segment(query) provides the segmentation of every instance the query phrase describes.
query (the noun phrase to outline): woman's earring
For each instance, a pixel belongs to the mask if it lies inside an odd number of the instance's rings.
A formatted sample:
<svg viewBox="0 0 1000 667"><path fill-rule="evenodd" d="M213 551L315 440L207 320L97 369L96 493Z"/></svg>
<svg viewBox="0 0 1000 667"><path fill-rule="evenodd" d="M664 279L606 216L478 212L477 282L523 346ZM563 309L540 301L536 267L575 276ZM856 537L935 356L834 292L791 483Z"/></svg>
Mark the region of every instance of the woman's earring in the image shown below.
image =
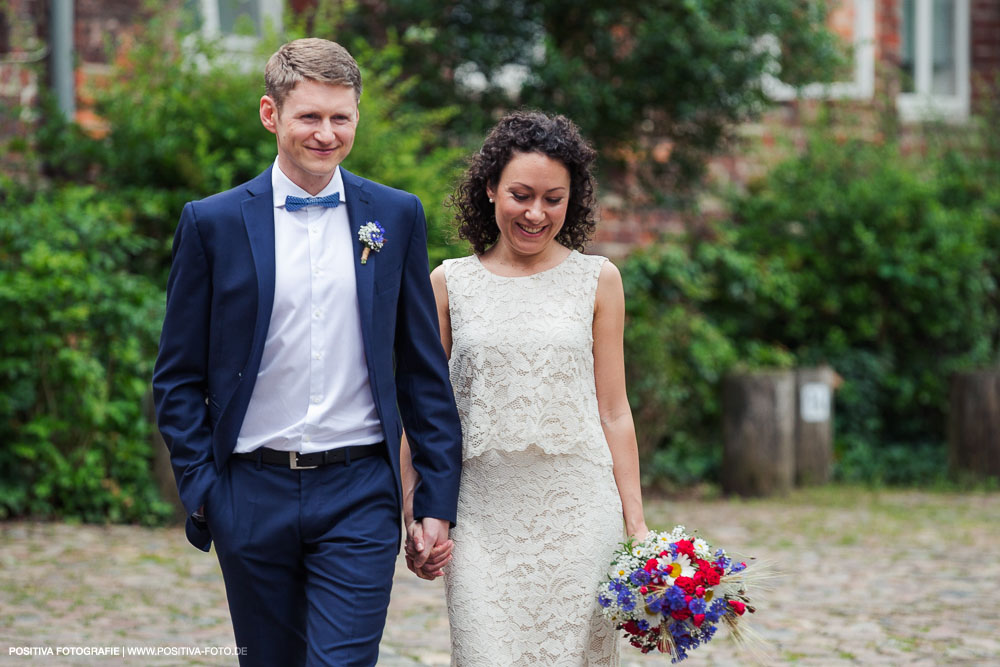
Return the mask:
<svg viewBox="0 0 1000 667"><path fill-rule="evenodd" d="M490 203L494 203L494 199L491 197L490 196L489 201Z"/></svg>

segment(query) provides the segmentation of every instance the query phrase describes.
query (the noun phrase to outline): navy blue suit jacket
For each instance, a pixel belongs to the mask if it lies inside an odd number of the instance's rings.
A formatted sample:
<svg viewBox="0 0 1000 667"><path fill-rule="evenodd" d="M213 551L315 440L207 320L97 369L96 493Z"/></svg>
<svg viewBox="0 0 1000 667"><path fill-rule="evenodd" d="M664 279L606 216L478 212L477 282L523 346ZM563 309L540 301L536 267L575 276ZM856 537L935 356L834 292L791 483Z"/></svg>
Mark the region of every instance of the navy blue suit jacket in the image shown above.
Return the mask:
<svg viewBox="0 0 1000 667"><path fill-rule="evenodd" d="M180 498L189 515L200 508L235 447L259 369L273 304L275 281L273 194L270 168L247 183L185 206L175 234L165 316L153 378L158 426L169 449ZM440 342L436 308L429 279L424 213L418 197L356 176L342 169L346 202L353 240L364 223L377 220L385 230L385 245L362 265L360 240L354 245L355 267L364 346L371 388L395 475L397 501L402 501L399 474L399 444L404 423L421 483L414 496L414 515L455 521L461 461L461 430L448 375L447 361ZM187 534L193 545L208 551L212 535L188 519Z"/></svg>

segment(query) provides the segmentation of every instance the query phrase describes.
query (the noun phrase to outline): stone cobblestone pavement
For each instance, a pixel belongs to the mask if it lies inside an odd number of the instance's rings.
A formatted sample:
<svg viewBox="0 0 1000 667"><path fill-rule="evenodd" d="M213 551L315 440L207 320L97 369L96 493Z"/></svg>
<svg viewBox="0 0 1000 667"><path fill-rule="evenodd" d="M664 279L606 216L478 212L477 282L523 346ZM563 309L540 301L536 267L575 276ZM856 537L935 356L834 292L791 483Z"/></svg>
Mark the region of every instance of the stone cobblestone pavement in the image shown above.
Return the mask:
<svg viewBox="0 0 1000 667"><path fill-rule="evenodd" d="M727 500L647 501L647 521L663 529L681 522L715 544L769 561L783 573L753 619L753 626L769 645L766 664L817 665L1000 665L1000 493L954 494L829 487L798 492L779 500ZM0 665L234 665L234 657L178 655L109 657L24 655L64 649L138 650L183 653L231 651L234 644L218 561L188 546L180 528L75 525L63 523L0 522ZM421 582L399 562L379 665L390 667L449 664L448 629L442 582ZM722 631L716 640L691 654L689 665L743 665L748 660ZM670 664L664 656L643 656L623 651L624 667Z"/></svg>

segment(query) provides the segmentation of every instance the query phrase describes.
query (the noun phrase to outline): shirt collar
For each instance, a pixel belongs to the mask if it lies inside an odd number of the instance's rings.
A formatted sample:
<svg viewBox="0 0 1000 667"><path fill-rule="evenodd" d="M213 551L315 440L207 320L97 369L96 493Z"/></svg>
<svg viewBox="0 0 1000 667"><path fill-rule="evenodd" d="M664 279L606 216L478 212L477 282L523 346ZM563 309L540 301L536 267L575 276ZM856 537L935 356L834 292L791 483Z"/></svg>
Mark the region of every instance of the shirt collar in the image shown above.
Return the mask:
<svg viewBox="0 0 1000 667"><path fill-rule="evenodd" d="M273 206L284 208L286 196L290 195L300 197L323 197L339 192L341 204L345 203L345 196L342 173L338 165L329 183L316 195L310 194L290 180L281 170L276 159L273 166L271 176L273 195Z"/></svg>

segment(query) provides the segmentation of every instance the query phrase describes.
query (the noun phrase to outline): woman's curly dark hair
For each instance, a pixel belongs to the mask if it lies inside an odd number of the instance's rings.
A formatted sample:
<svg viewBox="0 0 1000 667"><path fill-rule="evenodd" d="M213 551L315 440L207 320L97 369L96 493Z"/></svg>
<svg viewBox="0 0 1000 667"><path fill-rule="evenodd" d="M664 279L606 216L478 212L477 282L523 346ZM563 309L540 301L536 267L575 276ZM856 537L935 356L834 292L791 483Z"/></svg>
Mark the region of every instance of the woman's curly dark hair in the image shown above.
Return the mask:
<svg viewBox="0 0 1000 667"><path fill-rule="evenodd" d="M481 254L499 239L499 231L495 219L495 207L488 199L487 186L495 188L499 182L501 173L515 153L540 153L562 163L570 173L570 192L565 222L555 240L567 247L581 251L596 229L593 165L596 154L571 120L561 115L551 116L535 111L517 111L507 115L491 130L479 152L472 156L467 169L454 194L449 198L448 205L457 209L455 217L460 238L469 241L475 254Z"/></svg>

